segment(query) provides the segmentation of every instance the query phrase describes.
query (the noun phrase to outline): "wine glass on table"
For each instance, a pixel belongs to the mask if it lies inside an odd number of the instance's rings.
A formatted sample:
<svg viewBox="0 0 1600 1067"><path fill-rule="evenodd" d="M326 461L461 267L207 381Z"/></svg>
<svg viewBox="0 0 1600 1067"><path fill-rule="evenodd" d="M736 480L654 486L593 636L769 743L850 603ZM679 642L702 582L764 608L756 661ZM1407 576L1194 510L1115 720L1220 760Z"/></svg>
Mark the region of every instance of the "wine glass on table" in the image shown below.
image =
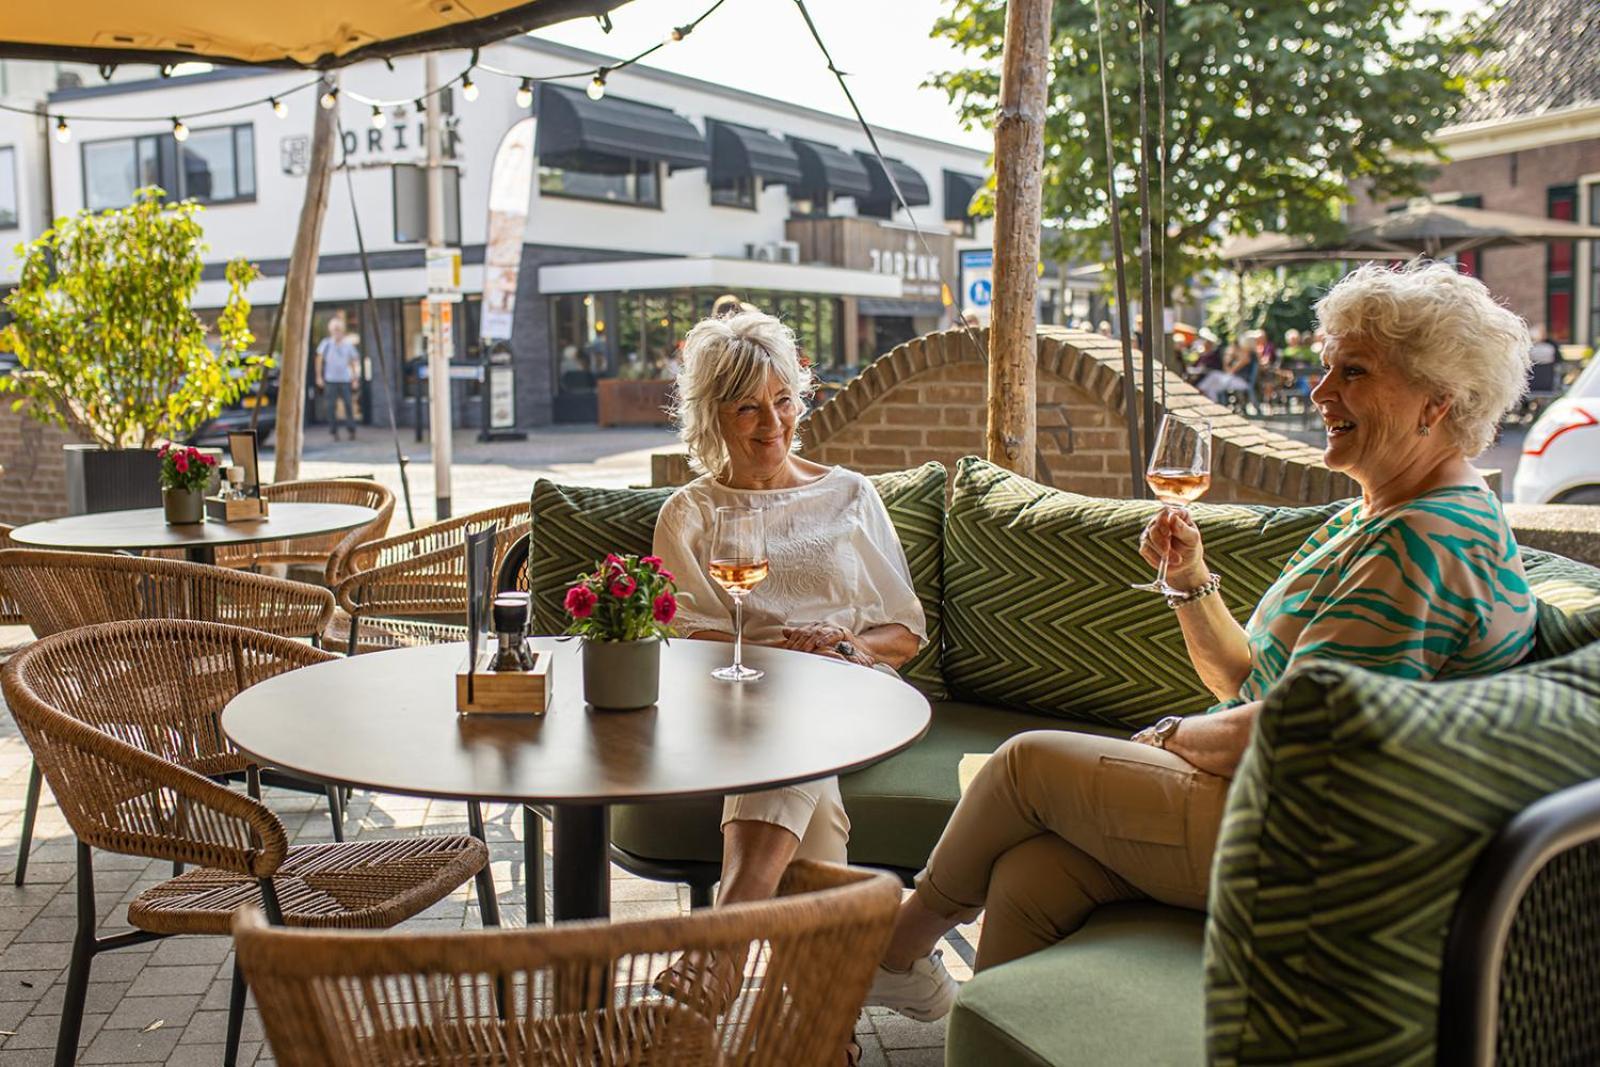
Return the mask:
<svg viewBox="0 0 1600 1067"><path fill-rule="evenodd" d="M1146 476L1147 484L1165 507L1188 513L1188 505L1208 491L1211 477L1212 426L1208 419L1183 419L1170 414L1163 417L1151 454ZM1182 595L1186 591L1174 589L1166 583L1168 555L1162 555L1154 582L1131 585L1133 589L1159 593L1167 596Z"/></svg>
<svg viewBox="0 0 1600 1067"><path fill-rule="evenodd" d="M769 562L765 540L763 512L759 509L744 507L718 507L716 511L709 574L734 601L734 648L732 665L712 671L713 677L723 680L739 682L760 679L765 672L742 665L742 601L769 574Z"/></svg>

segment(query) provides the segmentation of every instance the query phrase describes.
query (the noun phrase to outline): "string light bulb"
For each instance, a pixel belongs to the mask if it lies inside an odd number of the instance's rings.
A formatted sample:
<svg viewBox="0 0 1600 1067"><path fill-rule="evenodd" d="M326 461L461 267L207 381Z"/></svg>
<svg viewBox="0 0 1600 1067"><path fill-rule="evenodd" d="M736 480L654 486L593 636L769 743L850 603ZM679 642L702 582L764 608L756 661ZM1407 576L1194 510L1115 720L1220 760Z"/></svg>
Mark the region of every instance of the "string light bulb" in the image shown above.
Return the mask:
<svg viewBox="0 0 1600 1067"><path fill-rule="evenodd" d="M58 118L55 130L55 135L58 142L63 143L70 141L71 137L71 131L67 121L64 117Z"/></svg>
<svg viewBox="0 0 1600 1067"><path fill-rule="evenodd" d="M689 35L693 27L688 25L673 28L666 36L663 43L668 44L680 42Z"/></svg>
<svg viewBox="0 0 1600 1067"><path fill-rule="evenodd" d="M414 103L416 112L420 115L424 114L427 110L427 108L423 98L417 98Z"/></svg>
<svg viewBox="0 0 1600 1067"><path fill-rule="evenodd" d="M287 108L283 101L273 96L269 101L272 110L277 117L281 119L287 116Z"/></svg>
<svg viewBox="0 0 1600 1067"><path fill-rule="evenodd" d="M320 98L320 104L323 109L328 110L334 108L337 102L339 94L339 89L335 87L326 91Z"/></svg>
<svg viewBox="0 0 1600 1067"><path fill-rule="evenodd" d="M599 68L586 90L587 95L591 100L598 101L604 97L606 89L606 80L607 68Z"/></svg>
<svg viewBox="0 0 1600 1067"><path fill-rule="evenodd" d="M462 88L462 96L468 102L472 102L476 100L478 96L478 88L476 84L472 79L470 73L463 75Z"/></svg>
<svg viewBox="0 0 1600 1067"><path fill-rule="evenodd" d="M387 118L379 105L374 105L371 110L371 123L374 128L381 129L385 127L387 123Z"/></svg>
<svg viewBox="0 0 1600 1067"><path fill-rule="evenodd" d="M531 79L524 77L516 93L516 103L518 108L525 109L531 107L533 95L532 83Z"/></svg>
<svg viewBox="0 0 1600 1067"><path fill-rule="evenodd" d="M188 127L180 119L174 116L172 128L172 135L176 141L181 143L187 140L190 132Z"/></svg>

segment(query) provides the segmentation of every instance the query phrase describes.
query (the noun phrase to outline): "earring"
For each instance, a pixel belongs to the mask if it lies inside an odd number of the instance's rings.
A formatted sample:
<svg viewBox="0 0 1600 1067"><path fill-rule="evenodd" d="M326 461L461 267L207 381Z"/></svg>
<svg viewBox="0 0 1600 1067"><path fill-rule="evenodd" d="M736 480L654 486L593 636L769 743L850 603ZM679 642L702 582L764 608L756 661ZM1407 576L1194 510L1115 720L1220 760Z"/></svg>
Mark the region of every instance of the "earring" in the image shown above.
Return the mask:
<svg viewBox="0 0 1600 1067"><path fill-rule="evenodd" d="M1430 426L1426 423L1421 423L1418 428L1418 434L1421 436L1428 436L1430 433Z"/></svg>

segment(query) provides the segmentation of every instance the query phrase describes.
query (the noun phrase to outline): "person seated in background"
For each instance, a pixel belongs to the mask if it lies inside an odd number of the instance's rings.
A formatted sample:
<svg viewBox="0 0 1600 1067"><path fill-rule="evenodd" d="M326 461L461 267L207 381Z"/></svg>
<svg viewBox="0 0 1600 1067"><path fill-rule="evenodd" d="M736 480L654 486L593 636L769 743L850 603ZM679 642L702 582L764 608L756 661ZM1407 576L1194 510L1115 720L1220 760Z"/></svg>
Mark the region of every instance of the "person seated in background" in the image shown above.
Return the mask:
<svg viewBox="0 0 1600 1067"><path fill-rule="evenodd" d="M1224 351L1220 341L1216 334L1208 328L1201 328L1191 349L1192 357L1186 372L1187 377L1193 382L1197 383L1204 380L1209 373L1223 370Z"/></svg>
<svg viewBox="0 0 1600 1067"><path fill-rule="evenodd" d="M869 479L847 468L825 466L797 456L796 425L813 390L812 374L799 358L793 331L774 317L754 310L700 321L686 339L674 410L683 442L703 475L675 492L663 506L655 526L654 553L675 576L681 600L675 627L692 640L733 641L733 601L708 578L716 513L719 507L755 507L763 510L770 575L744 597L744 642L785 648L893 673L927 642L925 614L912 586L908 561L882 501ZM722 818L723 853L718 905L771 898L788 863L796 857L845 864L849 826L836 777L726 798ZM681 961L658 978L658 989L689 1004L722 1010L742 975L742 960L719 959L703 968Z"/></svg>
<svg viewBox="0 0 1600 1067"><path fill-rule="evenodd" d="M932 950L950 928L986 914L975 966L980 971L1048 947L1074 932L1101 904L1150 898L1169 905L1205 910L1211 864L1228 790L1269 691L1295 666L1314 660L1338 661L1387 675L1423 682L1488 674L1516 666L1532 649L1536 610L1516 544L1496 494L1468 461L1491 444L1503 415L1520 399L1528 364L1529 335L1522 320L1496 302L1481 282L1442 263L1394 269L1367 264L1344 278L1316 306L1327 336L1324 377L1312 395L1325 423L1325 463L1356 480L1363 494L1315 531L1292 556L1242 627L1230 613L1206 559L1200 530L1186 511L1163 509L1144 527L1139 552L1152 567L1166 558L1171 607L1197 674L1218 702L1207 714L1168 715L1126 740L1061 730L1022 733L1003 744L968 787L901 909L869 1001L920 1020L948 1012L956 987Z"/></svg>
<svg viewBox="0 0 1600 1067"><path fill-rule="evenodd" d="M1236 342L1228 348L1222 359L1222 367L1203 376L1197 384L1199 390L1215 403L1226 403L1226 398L1229 393L1239 392L1248 393L1252 386L1251 380L1245 376L1250 370L1254 355L1243 342Z"/></svg>

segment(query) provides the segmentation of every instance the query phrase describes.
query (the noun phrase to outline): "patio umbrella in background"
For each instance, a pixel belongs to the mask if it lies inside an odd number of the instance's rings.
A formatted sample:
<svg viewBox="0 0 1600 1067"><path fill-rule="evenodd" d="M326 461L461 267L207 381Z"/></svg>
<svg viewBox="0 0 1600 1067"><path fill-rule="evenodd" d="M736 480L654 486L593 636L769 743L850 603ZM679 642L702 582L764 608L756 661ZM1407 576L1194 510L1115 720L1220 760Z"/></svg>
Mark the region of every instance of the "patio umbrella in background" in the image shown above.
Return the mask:
<svg viewBox="0 0 1600 1067"><path fill-rule="evenodd" d="M63 0L53 3L8 3L0 28L0 57L114 64L195 62L328 69L366 60L453 48L471 48L571 18L602 15L627 0L457 0L276 0L272 3L196 2L189 0Z"/></svg>
<svg viewBox="0 0 1600 1067"><path fill-rule="evenodd" d="M1222 260L1239 269L1310 260L1390 260L1424 255L1438 260L1477 249L1581 240L1600 239L1600 228L1554 219L1422 201L1412 204L1406 209L1349 229L1341 238L1325 242L1312 242L1281 235L1269 235L1232 241L1221 251Z"/></svg>

